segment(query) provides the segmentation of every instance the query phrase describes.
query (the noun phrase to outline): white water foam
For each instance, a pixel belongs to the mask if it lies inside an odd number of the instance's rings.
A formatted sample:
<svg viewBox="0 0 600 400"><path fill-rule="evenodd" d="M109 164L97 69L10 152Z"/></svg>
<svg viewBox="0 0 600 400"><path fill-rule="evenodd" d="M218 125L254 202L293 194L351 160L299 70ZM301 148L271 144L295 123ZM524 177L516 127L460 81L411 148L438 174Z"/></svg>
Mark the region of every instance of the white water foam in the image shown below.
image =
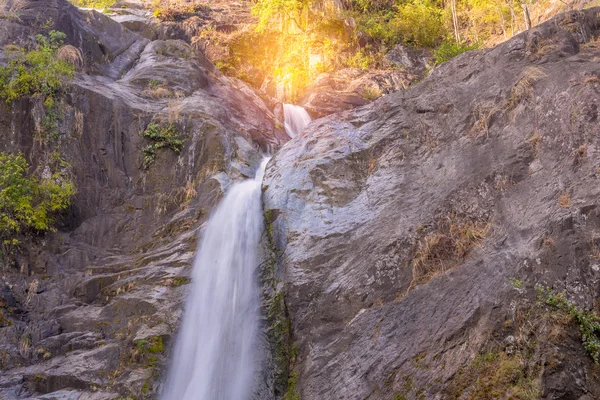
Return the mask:
<svg viewBox="0 0 600 400"><path fill-rule="evenodd" d="M283 104L284 112L284 126L287 134L292 138L296 137L297 135L301 133L304 129L312 120L309 114L303 107L295 105L289 104Z"/></svg>
<svg viewBox="0 0 600 400"><path fill-rule="evenodd" d="M254 179L234 184L209 219L194 262L191 286L179 334L176 340L171 367L161 400L248 400L252 394L255 375L257 338L259 321L259 289L255 274L258 264L258 249L263 227L261 199L261 184L268 159L264 159Z"/></svg>

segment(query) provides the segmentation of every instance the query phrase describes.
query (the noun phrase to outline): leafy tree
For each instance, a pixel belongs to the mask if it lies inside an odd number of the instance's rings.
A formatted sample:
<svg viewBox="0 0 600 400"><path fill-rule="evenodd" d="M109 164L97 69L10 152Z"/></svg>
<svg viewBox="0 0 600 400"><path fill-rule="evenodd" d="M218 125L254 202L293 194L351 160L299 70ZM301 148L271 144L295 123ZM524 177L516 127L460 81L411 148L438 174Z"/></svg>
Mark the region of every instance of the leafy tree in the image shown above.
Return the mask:
<svg viewBox="0 0 600 400"><path fill-rule="evenodd" d="M308 8L311 4L311 0L258 0L252 11L254 15L259 17L259 21L256 30L263 33L272 22L277 18L281 18L284 24L290 21L294 23L296 28L303 30L307 30L308 18Z"/></svg>
<svg viewBox="0 0 600 400"><path fill-rule="evenodd" d="M51 157L58 171L45 178L40 180L28 173L29 165L22 154L12 154L0 152L0 254L5 261L9 258L15 246L19 245L21 237L28 233L38 233L55 230L56 215L70 206L71 198L75 192L75 187L72 181L66 177L63 171L67 165L56 152Z"/></svg>

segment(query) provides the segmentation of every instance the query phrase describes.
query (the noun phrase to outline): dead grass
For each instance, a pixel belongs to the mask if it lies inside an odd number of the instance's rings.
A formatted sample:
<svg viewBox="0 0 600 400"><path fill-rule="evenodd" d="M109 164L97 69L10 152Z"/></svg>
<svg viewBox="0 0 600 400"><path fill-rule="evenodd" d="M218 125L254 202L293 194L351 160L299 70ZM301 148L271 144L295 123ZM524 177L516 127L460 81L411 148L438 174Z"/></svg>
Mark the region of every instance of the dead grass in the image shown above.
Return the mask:
<svg viewBox="0 0 600 400"><path fill-rule="evenodd" d="M588 149L586 144L583 144L573 151L573 165L577 166L582 164L583 162L587 157Z"/></svg>
<svg viewBox="0 0 600 400"><path fill-rule="evenodd" d="M84 115L81 111L77 110L75 110L74 131L74 132L77 137L81 137L83 135L84 127Z"/></svg>
<svg viewBox="0 0 600 400"><path fill-rule="evenodd" d="M584 84L587 85L593 85L600 84L600 78L599 78L596 76L589 76L584 79Z"/></svg>
<svg viewBox="0 0 600 400"><path fill-rule="evenodd" d="M548 236L546 236L542 241L542 246L549 247L554 247L555 245L555 241L552 237Z"/></svg>
<svg viewBox="0 0 600 400"><path fill-rule="evenodd" d="M498 113L501 112L501 108L496 104L492 102L488 102L486 103L478 104L475 108L473 112L475 123L469 132L469 137L475 137L482 133L489 134L489 130L491 123L492 118Z"/></svg>
<svg viewBox="0 0 600 400"><path fill-rule="evenodd" d="M560 195L558 199L558 204L560 208L570 208L571 206L571 196L569 192L567 191L563 191Z"/></svg>
<svg viewBox="0 0 600 400"><path fill-rule="evenodd" d="M494 181L494 189L501 192L506 190L513 186L515 183L513 179L508 175L503 174L499 174L495 176Z"/></svg>
<svg viewBox="0 0 600 400"><path fill-rule="evenodd" d="M12 44L8 44L3 47L3 48L5 52L11 52L20 51L22 48L16 45Z"/></svg>
<svg viewBox="0 0 600 400"><path fill-rule="evenodd" d="M534 83L547 77L547 75L540 67L534 66L529 66L523 72L519 80L512 89L508 100L507 101L507 106L508 110L513 110L523 101L531 96L533 92L533 87Z"/></svg>
<svg viewBox="0 0 600 400"><path fill-rule="evenodd" d="M71 45L63 45L57 50L56 57L58 60L66 62L70 64L79 69L83 66L84 62L81 50Z"/></svg>
<svg viewBox="0 0 600 400"><path fill-rule="evenodd" d="M167 105L168 117L168 121L170 124L174 123L180 119L181 113L181 106L179 103L175 102L171 102Z"/></svg>
<svg viewBox="0 0 600 400"><path fill-rule="evenodd" d="M600 260L600 249L598 249L598 247L596 243L598 239L597 237L592 237L594 238L590 239L589 243L591 254L592 259L596 260Z"/></svg>
<svg viewBox="0 0 600 400"><path fill-rule="evenodd" d="M187 202L197 196L196 183L192 181L188 181L184 189L184 193L185 201Z"/></svg>
<svg viewBox="0 0 600 400"><path fill-rule="evenodd" d="M541 135L537 132L534 132L531 137L527 140L527 142L531 147L534 153L536 158L539 158L541 143L541 139L542 139Z"/></svg>
<svg viewBox="0 0 600 400"><path fill-rule="evenodd" d="M173 92L167 88L160 86L162 87L153 88L149 88L144 90L143 93L144 96L154 98L152 99L169 98L173 97Z"/></svg>
<svg viewBox="0 0 600 400"><path fill-rule="evenodd" d="M446 220L440 222L435 231L423 237L419 242L414 256L411 263L412 271L412 280L406 293L410 292L416 286L428 282L435 277L460 264L468 255L473 248L481 243L489 232L491 225L488 221L465 220L452 215Z"/></svg>
<svg viewBox="0 0 600 400"><path fill-rule="evenodd" d="M9 9L0 8L0 19L5 19L9 21L16 22L21 22L20 16L20 12L25 8L27 4L27 0L15 0ZM4 6L5 2L1 3L0 7Z"/></svg>

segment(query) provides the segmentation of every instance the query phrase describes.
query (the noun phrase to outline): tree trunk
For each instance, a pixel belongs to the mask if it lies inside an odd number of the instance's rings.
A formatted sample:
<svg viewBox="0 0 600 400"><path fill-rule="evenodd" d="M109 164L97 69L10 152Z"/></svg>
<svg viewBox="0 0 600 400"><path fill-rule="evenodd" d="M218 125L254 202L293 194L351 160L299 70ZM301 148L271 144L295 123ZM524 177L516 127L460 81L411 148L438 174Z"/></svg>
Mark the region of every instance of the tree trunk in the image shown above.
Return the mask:
<svg viewBox="0 0 600 400"><path fill-rule="evenodd" d="M532 25L529 11L528 7L526 3L526 0L521 0L521 5L523 10L525 23L526 27L527 30L531 29L531 25Z"/></svg>
<svg viewBox="0 0 600 400"><path fill-rule="evenodd" d="M458 23L457 8L456 0L450 0L452 14L454 31L455 40L460 43L460 36Z"/></svg>

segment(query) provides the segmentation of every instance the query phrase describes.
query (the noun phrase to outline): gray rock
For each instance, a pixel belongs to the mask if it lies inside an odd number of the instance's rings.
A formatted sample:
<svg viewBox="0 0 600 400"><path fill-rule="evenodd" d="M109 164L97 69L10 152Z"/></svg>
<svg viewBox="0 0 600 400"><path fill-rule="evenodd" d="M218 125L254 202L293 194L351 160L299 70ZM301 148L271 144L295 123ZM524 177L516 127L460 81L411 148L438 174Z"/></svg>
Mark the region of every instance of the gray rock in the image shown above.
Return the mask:
<svg viewBox="0 0 600 400"><path fill-rule="evenodd" d="M438 68L423 82L359 108L314 121L304 133L287 143L271 161L263 186L269 237L264 265L266 306L280 309L268 323L273 327L268 338L274 361L285 378L288 361L295 384L288 388L305 400L332 399L462 398L479 380L469 375L477 355L497 348L504 338L530 325L535 349L528 362L538 367L541 396L546 399L600 397L600 384L593 361L583 349L576 324L544 324L534 288L539 283L563 291L582 308L591 309L598 294L598 273L592 267L595 232L600 229L596 156L600 143L597 133L598 63L599 8L563 14L492 49L466 53ZM475 234L483 236L464 251L453 240ZM524 293L514 290L511 277L524 281ZM289 323L290 332L276 333L279 323ZM280 298L273 281L284 283ZM500 398L508 395L509 387L500 387Z"/></svg>
<svg viewBox="0 0 600 400"><path fill-rule="evenodd" d="M423 49L406 46L402 44L398 44L385 55L384 59L391 64L399 68L403 68L412 74L423 77L425 76L427 70L433 67L432 52L426 49Z"/></svg>

